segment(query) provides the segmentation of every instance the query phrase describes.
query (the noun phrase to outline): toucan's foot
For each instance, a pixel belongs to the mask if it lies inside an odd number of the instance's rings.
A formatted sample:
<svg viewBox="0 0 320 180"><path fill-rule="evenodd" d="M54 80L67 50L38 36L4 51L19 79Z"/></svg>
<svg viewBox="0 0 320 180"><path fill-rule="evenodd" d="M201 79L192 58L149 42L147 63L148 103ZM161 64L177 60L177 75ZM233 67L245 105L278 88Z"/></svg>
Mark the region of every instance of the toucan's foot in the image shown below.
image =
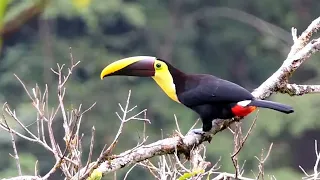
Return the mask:
<svg viewBox="0 0 320 180"><path fill-rule="evenodd" d="M198 128L200 129L193 129L189 132L192 133L204 136L206 133L206 131L205 133L202 129Z"/></svg>
<svg viewBox="0 0 320 180"><path fill-rule="evenodd" d="M193 129L187 134L191 133L195 134L200 135L203 137L210 143L212 139L212 137L210 133L211 132L206 132L201 129Z"/></svg>

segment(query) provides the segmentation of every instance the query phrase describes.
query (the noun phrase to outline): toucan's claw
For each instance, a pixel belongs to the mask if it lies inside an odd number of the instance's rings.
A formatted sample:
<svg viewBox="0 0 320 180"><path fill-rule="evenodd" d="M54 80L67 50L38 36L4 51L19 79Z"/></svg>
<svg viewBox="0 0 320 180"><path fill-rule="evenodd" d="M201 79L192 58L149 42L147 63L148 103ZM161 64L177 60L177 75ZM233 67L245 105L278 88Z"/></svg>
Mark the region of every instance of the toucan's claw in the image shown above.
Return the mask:
<svg viewBox="0 0 320 180"><path fill-rule="evenodd" d="M212 137L210 133L211 132L206 132L201 129L193 129L187 133L190 134L191 133L199 135L203 137L204 137L204 139L208 141L210 143L212 139Z"/></svg>
<svg viewBox="0 0 320 180"><path fill-rule="evenodd" d="M198 128L200 129L193 129L189 132L191 133L199 135L204 136L206 132L205 133L202 129Z"/></svg>

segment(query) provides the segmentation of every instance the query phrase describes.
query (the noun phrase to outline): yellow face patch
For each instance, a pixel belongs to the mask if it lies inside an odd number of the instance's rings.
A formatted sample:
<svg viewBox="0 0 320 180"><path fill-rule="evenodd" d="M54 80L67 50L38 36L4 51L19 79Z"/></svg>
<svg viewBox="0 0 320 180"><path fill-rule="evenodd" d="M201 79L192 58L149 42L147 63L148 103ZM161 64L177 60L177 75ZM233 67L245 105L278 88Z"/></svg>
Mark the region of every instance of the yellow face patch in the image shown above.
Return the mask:
<svg viewBox="0 0 320 180"><path fill-rule="evenodd" d="M155 73L156 74L152 77L165 93L173 100L179 103L180 103L177 97L176 92L175 84L174 84L172 75L171 75L167 65L163 61L155 60L154 65Z"/></svg>

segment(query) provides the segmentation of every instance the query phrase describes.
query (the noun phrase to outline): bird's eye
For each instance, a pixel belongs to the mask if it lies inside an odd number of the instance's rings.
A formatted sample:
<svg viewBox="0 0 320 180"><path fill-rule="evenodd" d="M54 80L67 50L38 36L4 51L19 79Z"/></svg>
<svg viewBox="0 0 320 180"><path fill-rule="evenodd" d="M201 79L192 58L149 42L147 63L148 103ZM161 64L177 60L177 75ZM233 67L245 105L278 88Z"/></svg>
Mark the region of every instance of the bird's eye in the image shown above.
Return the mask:
<svg viewBox="0 0 320 180"><path fill-rule="evenodd" d="M156 66L156 68L161 68L161 64L159 63L157 63Z"/></svg>

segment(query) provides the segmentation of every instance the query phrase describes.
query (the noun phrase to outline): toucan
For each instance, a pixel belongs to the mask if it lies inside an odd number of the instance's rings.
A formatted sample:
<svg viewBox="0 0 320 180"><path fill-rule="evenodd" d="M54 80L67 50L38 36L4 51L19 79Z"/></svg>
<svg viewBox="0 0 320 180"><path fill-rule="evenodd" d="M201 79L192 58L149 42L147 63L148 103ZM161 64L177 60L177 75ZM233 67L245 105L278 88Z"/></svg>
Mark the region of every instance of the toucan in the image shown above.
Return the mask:
<svg viewBox="0 0 320 180"><path fill-rule="evenodd" d="M270 101L257 99L246 89L234 83L209 74L188 74L176 68L167 61L151 56L134 56L115 61L104 68L101 73L100 78L103 79L108 76L127 76L152 77L164 92L168 96L174 101L180 103L196 112L199 115L202 122L202 131L205 133L210 131L212 127L212 121L215 119L230 119L234 117L244 117L253 112L258 107L271 109L288 114L294 112L294 109L290 106Z"/></svg>

